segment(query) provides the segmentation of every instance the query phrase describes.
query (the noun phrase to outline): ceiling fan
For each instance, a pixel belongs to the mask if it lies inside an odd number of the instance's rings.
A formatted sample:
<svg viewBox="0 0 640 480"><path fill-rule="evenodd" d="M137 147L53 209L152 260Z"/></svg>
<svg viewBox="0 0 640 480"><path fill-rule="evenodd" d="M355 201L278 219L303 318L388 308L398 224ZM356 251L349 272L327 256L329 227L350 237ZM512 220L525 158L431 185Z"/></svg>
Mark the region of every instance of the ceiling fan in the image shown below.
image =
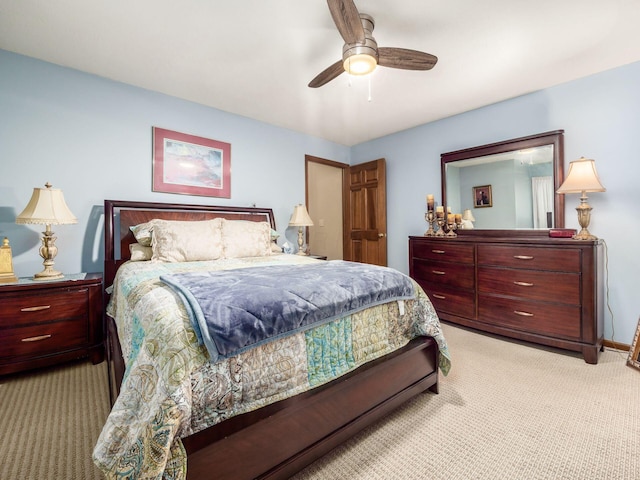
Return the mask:
<svg viewBox="0 0 640 480"><path fill-rule="evenodd" d="M312 88L317 88L331 81L345 71L353 75L364 75L373 71L377 65L393 68L412 70L429 70L435 65L438 59L434 55L414 50L399 48L379 47L372 35L374 24L373 18L367 14L359 13L353 0L327 0L330 12L340 34L345 41L342 60L338 61L321 72L307 85Z"/></svg>

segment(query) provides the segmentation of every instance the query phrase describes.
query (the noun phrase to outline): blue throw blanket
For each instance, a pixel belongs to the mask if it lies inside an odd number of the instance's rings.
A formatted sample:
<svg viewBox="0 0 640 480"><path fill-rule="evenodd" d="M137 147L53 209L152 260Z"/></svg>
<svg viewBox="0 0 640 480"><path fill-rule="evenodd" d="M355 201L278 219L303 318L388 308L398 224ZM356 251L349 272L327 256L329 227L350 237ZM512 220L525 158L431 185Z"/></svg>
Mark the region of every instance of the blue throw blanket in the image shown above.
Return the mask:
<svg viewBox="0 0 640 480"><path fill-rule="evenodd" d="M409 277L393 269L373 265L341 261L329 261L315 264L259 267L242 269L164 275L159 278L178 292L187 307L195 330L208 349L213 363L221 356L228 357L276 338L295 333L369 307L392 301L415 298L413 283Z"/></svg>

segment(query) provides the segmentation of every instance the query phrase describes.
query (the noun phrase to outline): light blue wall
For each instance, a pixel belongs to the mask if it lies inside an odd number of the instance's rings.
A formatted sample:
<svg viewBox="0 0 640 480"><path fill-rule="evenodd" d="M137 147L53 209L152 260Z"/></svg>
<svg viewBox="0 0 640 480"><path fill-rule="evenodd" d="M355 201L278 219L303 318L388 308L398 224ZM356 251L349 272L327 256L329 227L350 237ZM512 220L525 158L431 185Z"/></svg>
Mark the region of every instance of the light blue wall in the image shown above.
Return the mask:
<svg viewBox="0 0 640 480"><path fill-rule="evenodd" d="M352 147L351 163L355 164L382 157L387 159L387 190L389 266L408 272L408 235L422 235L426 228L424 220L425 194L432 193L440 197L440 153L558 129L565 129L565 172L569 162L583 156L595 159L599 175L607 192L590 194L589 202L593 209L590 231L605 240L608 247L608 281L609 303L613 316L605 308L605 338L631 344L640 313L640 293L638 289L640 223L636 219L640 173L639 135L640 129L640 62L629 65L404 131ZM579 202L579 195L566 195L565 223L568 228L579 228L575 208Z"/></svg>
<svg viewBox="0 0 640 480"><path fill-rule="evenodd" d="M15 225L15 218L28 203L33 188L43 186L46 181L63 190L67 204L78 219L78 224L54 226L59 253L55 260L57 268L66 272L103 271L103 200L108 199L247 206L252 204L273 208L280 231L297 245L297 232L290 228L285 232L294 205L305 200L304 182L305 154L349 163L348 147L211 108L0 50L0 238L7 236L10 240L14 257L14 270L18 276L28 276L42 269L42 260L38 253L41 226ZM231 143L231 199L152 193L152 125Z"/></svg>
<svg viewBox="0 0 640 480"><path fill-rule="evenodd" d="M350 148L306 135L175 98L57 66L0 50L0 235L11 239L16 273L25 277L43 268L38 253L40 227L15 225L15 217L29 200L32 189L48 181L64 191L67 202L80 223L55 228L60 249L55 265L65 272L101 271L103 256L102 207L104 198L147 201L272 206L281 230L287 224L293 205L304 200L304 154L309 154L346 163L358 163L383 157L387 160L389 266L408 272L408 235L421 235L426 229L424 214L426 193L440 194L440 153L555 129L565 129L565 164L583 155L594 159L607 192L591 194L589 201L594 209L590 230L607 241L610 303L613 316L606 312L605 337L630 344L640 311L640 299L635 282L640 263L635 251L640 228L635 218L640 165L636 146L640 120L640 62L404 131ZM152 125L232 143L232 199L223 199L155 193L151 191L151 129ZM577 194L566 196L566 227L578 228L574 207L579 203ZM288 228L285 235L295 243L296 232Z"/></svg>

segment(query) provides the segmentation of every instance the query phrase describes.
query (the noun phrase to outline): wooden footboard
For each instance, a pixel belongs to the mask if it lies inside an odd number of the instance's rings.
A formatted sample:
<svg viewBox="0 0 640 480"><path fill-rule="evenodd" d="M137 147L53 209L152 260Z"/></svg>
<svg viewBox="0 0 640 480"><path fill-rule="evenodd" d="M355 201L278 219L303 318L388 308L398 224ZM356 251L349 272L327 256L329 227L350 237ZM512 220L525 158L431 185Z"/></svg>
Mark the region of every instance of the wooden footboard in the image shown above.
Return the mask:
<svg viewBox="0 0 640 480"><path fill-rule="evenodd" d="M297 472L417 394L426 390L438 393L438 349L436 341L429 337L420 337L413 340L404 348L362 366L356 370L323 386L252 412L235 417L183 439L188 455L188 479L285 479ZM107 318L107 349L111 403L118 395L124 367L114 321Z"/></svg>

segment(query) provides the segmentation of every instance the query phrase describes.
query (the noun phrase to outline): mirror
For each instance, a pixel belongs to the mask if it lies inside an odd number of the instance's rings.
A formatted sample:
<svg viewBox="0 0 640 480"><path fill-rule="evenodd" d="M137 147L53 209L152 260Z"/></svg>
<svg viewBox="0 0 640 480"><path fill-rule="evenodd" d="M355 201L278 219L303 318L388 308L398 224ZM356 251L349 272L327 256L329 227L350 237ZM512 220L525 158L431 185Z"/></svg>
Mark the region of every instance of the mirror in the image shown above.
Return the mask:
<svg viewBox="0 0 640 480"><path fill-rule="evenodd" d="M556 193L563 181L564 154L563 149L563 129L442 154L441 159L442 202L454 212L462 212L469 209L474 219L474 228L485 230L564 228L564 196Z"/></svg>

